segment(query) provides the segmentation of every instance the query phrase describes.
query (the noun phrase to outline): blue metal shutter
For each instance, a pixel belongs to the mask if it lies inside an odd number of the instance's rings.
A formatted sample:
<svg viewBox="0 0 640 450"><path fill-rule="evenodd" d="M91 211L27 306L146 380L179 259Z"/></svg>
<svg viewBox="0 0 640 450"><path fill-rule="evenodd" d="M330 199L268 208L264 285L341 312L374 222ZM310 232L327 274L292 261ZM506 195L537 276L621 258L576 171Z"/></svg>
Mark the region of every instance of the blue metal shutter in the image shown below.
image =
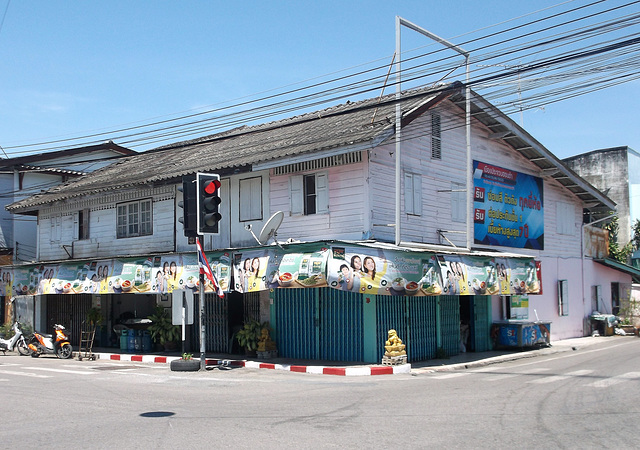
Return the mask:
<svg viewBox="0 0 640 450"><path fill-rule="evenodd" d="M303 359L318 359L319 355L318 346L318 289L275 289L273 293L276 323L275 332L279 355L285 357Z"/></svg>
<svg viewBox="0 0 640 450"><path fill-rule="evenodd" d="M409 361L422 361L434 358L436 353L437 345L437 335L436 320L437 322L436 307L437 299L434 297L409 297L409 311L410 321L409 334L407 338L407 351Z"/></svg>
<svg viewBox="0 0 640 450"><path fill-rule="evenodd" d="M364 348L363 337L363 321L362 294L333 289L320 289L320 358L325 360L338 361L363 361Z"/></svg>
<svg viewBox="0 0 640 450"><path fill-rule="evenodd" d="M444 295L438 297L440 309L440 318L439 316L441 342L441 346L448 356L453 356L459 354L460 348L460 306L458 296L448 296Z"/></svg>

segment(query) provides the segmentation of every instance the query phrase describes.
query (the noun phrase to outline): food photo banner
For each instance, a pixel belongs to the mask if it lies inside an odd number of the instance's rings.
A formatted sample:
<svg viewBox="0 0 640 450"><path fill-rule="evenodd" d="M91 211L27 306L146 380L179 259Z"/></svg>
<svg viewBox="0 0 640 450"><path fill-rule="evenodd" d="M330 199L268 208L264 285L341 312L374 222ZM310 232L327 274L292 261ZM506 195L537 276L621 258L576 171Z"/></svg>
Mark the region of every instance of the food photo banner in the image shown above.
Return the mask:
<svg viewBox="0 0 640 450"><path fill-rule="evenodd" d="M5 268L0 273L0 295L73 294L95 294L148 293L169 294L175 289L199 289L199 269L196 252L189 254L180 254L168 256L153 256L138 258L129 258L57 264L47 264ZM230 259L229 253L212 252L208 255L211 268L223 290L227 291L231 282ZM207 281L204 292L213 292L213 286Z"/></svg>
<svg viewBox="0 0 640 450"><path fill-rule="evenodd" d="M474 195L474 242L478 244L521 248L544 249L544 228L543 179L536 177L474 160L473 165Z"/></svg>
<svg viewBox="0 0 640 450"><path fill-rule="evenodd" d="M212 270L224 291L253 292L271 289L329 287L363 294L428 296L437 295L516 295L541 294L541 271L539 262L529 258L486 257L391 250L334 242L316 242L307 244L293 244L282 248L275 246L226 252L211 252L207 254ZM176 289L199 289L199 269L195 253L57 264L13 267L0 271L0 295L73 294L87 293L92 294L150 293L167 294ZM204 292L213 292L213 287L207 282Z"/></svg>

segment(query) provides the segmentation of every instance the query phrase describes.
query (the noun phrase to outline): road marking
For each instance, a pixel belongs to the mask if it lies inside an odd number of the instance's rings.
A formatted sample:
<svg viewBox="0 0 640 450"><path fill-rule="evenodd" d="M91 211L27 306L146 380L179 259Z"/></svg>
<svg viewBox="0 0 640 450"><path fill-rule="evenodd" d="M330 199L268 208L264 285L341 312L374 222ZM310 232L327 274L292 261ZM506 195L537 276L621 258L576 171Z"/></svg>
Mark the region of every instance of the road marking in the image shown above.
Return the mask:
<svg viewBox="0 0 640 450"><path fill-rule="evenodd" d="M97 372L83 371L74 370L62 369L53 368L35 367L30 367L27 369L45 371L60 373L66 373L84 375L92 375L96 373Z"/></svg>
<svg viewBox="0 0 640 450"><path fill-rule="evenodd" d="M441 375L437 375L431 377L433 378L438 379L445 379L461 377L462 376L466 376L470 374L470 372L453 372L445 374Z"/></svg>
<svg viewBox="0 0 640 450"><path fill-rule="evenodd" d="M12 371L0 370L0 373L14 375L30 377L41 378L51 378L51 376L38 374L27 372Z"/></svg>
<svg viewBox="0 0 640 450"><path fill-rule="evenodd" d="M529 381L528 383L538 384L542 384L565 380L574 377L582 376L590 374L594 371L592 370L580 370L572 372L563 375L558 375L540 378L533 380Z"/></svg>
<svg viewBox="0 0 640 450"><path fill-rule="evenodd" d="M498 381L519 376L525 376L550 370L549 368L538 367L534 368L527 372L516 373L504 374L496 374L492 377L490 377L485 381Z"/></svg>
<svg viewBox="0 0 640 450"><path fill-rule="evenodd" d="M619 375L609 378L597 381L590 384L588 386L600 388L604 388L618 384L627 381L631 380L640 379L640 372L629 372L624 374Z"/></svg>

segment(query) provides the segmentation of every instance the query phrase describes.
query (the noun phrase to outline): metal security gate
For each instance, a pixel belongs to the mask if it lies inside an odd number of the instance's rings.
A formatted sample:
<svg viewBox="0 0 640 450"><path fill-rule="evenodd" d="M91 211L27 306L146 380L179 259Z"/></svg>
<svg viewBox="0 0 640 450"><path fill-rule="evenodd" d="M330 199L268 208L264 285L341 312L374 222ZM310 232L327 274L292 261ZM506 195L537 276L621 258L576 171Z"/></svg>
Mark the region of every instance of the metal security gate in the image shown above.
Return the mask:
<svg viewBox="0 0 640 450"><path fill-rule="evenodd" d="M409 303L409 308L410 326L407 338L407 351L410 361L422 361L435 358L437 347L437 299L434 297L412 297L408 299Z"/></svg>
<svg viewBox="0 0 640 450"><path fill-rule="evenodd" d="M407 346L407 354L408 352L408 332L407 309L407 298L402 296L395 297L393 296L376 296L377 316L377 334L376 338L377 360L381 361L385 351L384 346L388 336L389 329L395 329L400 337Z"/></svg>
<svg viewBox="0 0 640 450"><path fill-rule="evenodd" d="M35 327L35 296L16 296L13 303L13 312L15 320L19 321L23 324L28 324L32 327Z"/></svg>
<svg viewBox="0 0 640 450"><path fill-rule="evenodd" d="M472 344L473 345L472 350L476 352L481 352L491 350L490 328L491 326L491 296L474 296L473 304L471 328Z"/></svg>
<svg viewBox="0 0 640 450"><path fill-rule="evenodd" d="M276 339L279 355L286 357L304 359L318 359L336 361L364 361L363 303L363 298L360 294L331 289L275 289L273 294L276 322Z"/></svg>
<svg viewBox="0 0 640 450"><path fill-rule="evenodd" d="M320 328L319 332L320 342L320 359L336 361L363 361L364 355L362 296L360 294L333 289L323 289L318 291L321 296L320 305Z"/></svg>
<svg viewBox="0 0 640 450"><path fill-rule="evenodd" d="M44 333L53 333L53 324L60 324L64 326L69 333L69 337L72 342L76 342L80 338L82 322L86 320L88 312L92 304L92 298L91 294L85 294L67 295L62 294L58 295L49 295L45 296L46 300L46 330L37 330Z"/></svg>
<svg viewBox="0 0 640 450"><path fill-rule="evenodd" d="M381 360L385 350L384 345L387 338L388 330L395 329L400 337L406 345L406 349L409 361L422 361L435 358L437 347L437 325L438 321L437 308L438 297L419 297L401 296L397 297L377 296L377 359Z"/></svg>
<svg viewBox="0 0 640 450"><path fill-rule="evenodd" d="M231 346L229 334L228 301L228 295L221 298L214 294L204 294L204 315L203 319L205 330L205 348L207 352L229 353ZM200 345L200 329L197 325L199 320L198 316L199 308L197 308L193 328L196 332L196 340L199 349ZM195 296L196 300L199 297Z"/></svg>
<svg viewBox="0 0 640 450"><path fill-rule="evenodd" d="M302 359L319 359L318 336L319 332L318 323L319 289L275 289L272 293L275 311L275 332L279 356Z"/></svg>
<svg viewBox="0 0 640 450"><path fill-rule="evenodd" d="M441 341L441 346L447 356L453 356L459 354L460 350L460 306L458 296L443 296L438 296L439 308L439 321Z"/></svg>

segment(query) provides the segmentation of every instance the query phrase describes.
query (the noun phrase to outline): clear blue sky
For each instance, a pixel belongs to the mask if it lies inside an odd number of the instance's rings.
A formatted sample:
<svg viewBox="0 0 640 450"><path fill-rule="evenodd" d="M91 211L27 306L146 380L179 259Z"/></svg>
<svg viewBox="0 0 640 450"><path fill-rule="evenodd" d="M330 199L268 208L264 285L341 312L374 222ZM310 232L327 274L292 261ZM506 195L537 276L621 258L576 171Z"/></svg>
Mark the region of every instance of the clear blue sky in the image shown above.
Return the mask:
<svg viewBox="0 0 640 450"><path fill-rule="evenodd" d="M11 157L37 151L38 147L15 148L17 146L104 132L99 139L111 139L126 146L113 130L179 116L279 92L378 65L388 64L395 49L395 15L402 17L455 44L545 16L591 3L587 0L563 1L536 0L440 1L433 0L361 1L340 0L306 1L178 1L114 0L108 1L0 0L0 137L0 144ZM640 81L631 82L530 110L523 113L524 128L560 158L591 150L624 145L640 150L640 130L637 117ZM435 50L436 46L425 37L403 29L403 59ZM591 21L591 23L640 13L639 3ZM631 2L608 0L570 17L596 12ZM169 137L156 143L131 148L143 150L182 139ZM537 56L533 53L509 63L526 65L534 62ZM640 28L637 24L620 33L640 35ZM464 72L458 70L454 77L463 81ZM511 117L520 123L520 114L514 112ZM498 104L508 98L491 98ZM481 94L486 94L482 87L473 87ZM70 148L83 141L68 143ZM470 49L480 44L465 44ZM424 81L437 81L427 76Z"/></svg>

